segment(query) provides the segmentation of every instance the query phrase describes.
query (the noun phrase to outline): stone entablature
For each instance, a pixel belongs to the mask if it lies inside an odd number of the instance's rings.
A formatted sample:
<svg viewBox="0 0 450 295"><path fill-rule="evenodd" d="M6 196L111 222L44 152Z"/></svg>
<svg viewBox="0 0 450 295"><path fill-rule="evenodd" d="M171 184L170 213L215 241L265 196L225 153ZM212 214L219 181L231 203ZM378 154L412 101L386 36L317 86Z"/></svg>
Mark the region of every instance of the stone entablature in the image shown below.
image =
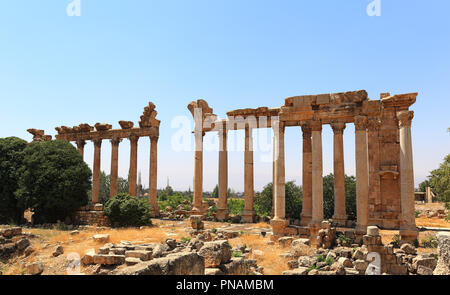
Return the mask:
<svg viewBox="0 0 450 295"><path fill-rule="evenodd" d="M219 192L219 216L226 217L227 166L226 134L230 130L246 129L245 165L246 216L253 211L253 152L251 136L251 130L255 128L272 128L274 132L274 218L272 223L276 232L280 233L285 225L284 187L285 183L284 133L285 127L301 127L303 132L303 173L304 203L302 214L302 224L315 226L323 220L322 161L322 125L329 124L334 132L334 171L336 176L335 187L335 223L345 226L347 217L345 211L345 191L344 146L342 138L346 125L354 123L355 129L355 144L357 195L357 227L362 235L368 225L377 225L383 228L394 229L402 229L401 236L410 239L417 235L414 218L414 191L410 126L413 115L408 109L416 101L417 93L393 95L382 93L379 100L370 100L365 90L347 92L289 97L285 99L285 104L278 108L261 107L235 110L227 113L228 119L218 120L205 100L192 101L188 107L194 117L196 145L194 187L194 197L200 205L202 192L202 161L203 137L206 132L218 132L220 140L219 169Z"/></svg>

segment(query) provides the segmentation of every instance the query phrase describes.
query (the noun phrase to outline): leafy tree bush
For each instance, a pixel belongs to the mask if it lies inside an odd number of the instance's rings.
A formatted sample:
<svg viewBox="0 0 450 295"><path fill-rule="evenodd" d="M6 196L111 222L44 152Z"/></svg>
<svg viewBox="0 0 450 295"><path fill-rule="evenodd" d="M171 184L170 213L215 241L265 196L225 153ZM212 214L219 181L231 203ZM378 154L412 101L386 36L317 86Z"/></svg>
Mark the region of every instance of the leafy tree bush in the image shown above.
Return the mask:
<svg viewBox="0 0 450 295"><path fill-rule="evenodd" d="M72 216L75 211L80 207L88 204L88 192L91 186L91 171L80 155L76 148L66 141L58 141L37 142L29 144L24 150L23 164L19 171L20 176L18 184L19 187L15 194L21 204L25 204L22 208L30 208L34 213L33 217L35 223L52 223L58 220L63 220L68 216Z"/></svg>
<svg viewBox="0 0 450 295"><path fill-rule="evenodd" d="M244 199L235 199L232 198L228 199L228 204L227 202L229 214L234 215L241 215L243 212L245 203Z"/></svg>
<svg viewBox="0 0 450 295"><path fill-rule="evenodd" d="M288 218L299 219L302 209L302 197L303 195L301 187L295 185L294 181L288 181L285 186L286 210L286 217ZM268 183L270 184L266 185L260 195L255 198L255 203L254 205L256 213L261 216L267 216L271 215L272 210L273 194L273 187L272 183Z"/></svg>
<svg viewBox="0 0 450 295"><path fill-rule="evenodd" d="M109 200L110 196L110 191L111 177L104 172L102 171L100 175L100 192L99 199L100 203L104 204ZM128 180L121 177L118 177L118 187L117 194L125 194L129 192L129 189ZM90 190L89 195L90 200L91 198L91 194L92 192ZM143 196L143 194L140 195Z"/></svg>
<svg viewBox="0 0 450 295"><path fill-rule="evenodd" d="M169 206L175 209L180 205L182 205L185 211L186 210L190 210L190 205L188 205L192 203L192 198L189 196L176 193L174 195L168 196L165 192L161 192L158 197L158 201L159 209L161 210L165 210L165 208Z"/></svg>
<svg viewBox="0 0 450 295"><path fill-rule="evenodd" d="M112 225L123 226L139 226L150 225L151 223L148 198L139 198L133 197L127 194L120 194L108 200L104 205L103 214L108 217Z"/></svg>
<svg viewBox="0 0 450 295"><path fill-rule="evenodd" d="M20 223L23 213L25 209L23 205L19 203L14 193L18 188L18 180L20 175L19 170L22 164L23 158L23 150L26 148L27 142L21 139L14 137L0 139L0 216L0 223Z"/></svg>
<svg viewBox="0 0 450 295"><path fill-rule="evenodd" d="M323 178L323 191L324 213L324 219L329 219L333 217L334 211L334 174L329 174ZM356 220L356 180L354 176L345 176L346 202L346 213L349 220Z"/></svg>
<svg viewBox="0 0 450 295"><path fill-rule="evenodd" d="M430 186L432 187L439 201L444 202L450 202L450 154L445 157L444 161L438 169L431 171L431 175L429 177Z"/></svg>

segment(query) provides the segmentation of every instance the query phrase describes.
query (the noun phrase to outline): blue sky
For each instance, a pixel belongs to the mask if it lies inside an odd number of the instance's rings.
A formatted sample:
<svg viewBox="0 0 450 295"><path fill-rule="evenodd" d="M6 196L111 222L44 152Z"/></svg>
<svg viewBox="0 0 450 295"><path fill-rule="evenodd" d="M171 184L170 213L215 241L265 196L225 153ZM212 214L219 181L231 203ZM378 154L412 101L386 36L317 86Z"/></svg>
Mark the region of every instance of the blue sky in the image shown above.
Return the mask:
<svg viewBox="0 0 450 295"><path fill-rule="evenodd" d="M441 163L444 156L450 152L450 133L445 132L450 125L450 38L449 1L381 0L381 16L368 16L365 10L370 0L320 1L209 0L155 1L81 0L81 17L70 17L65 13L69 0L28 1L22 0L0 0L0 137L15 136L31 140L26 128L44 129L54 136L56 126L99 122L110 123L118 129L118 120L138 121L144 107L151 100L156 104L162 124L159 145L159 187L165 186L168 176L172 186L177 189L192 187L193 155L191 151L175 152L170 142L177 129L170 124L178 115L191 117L186 107L191 100L201 98L207 100L217 115L224 117L227 111L240 108L266 106L279 108L289 96L367 89L371 99L378 99L381 92L401 93L420 92L414 107L413 137L416 185ZM301 128L289 128L286 133L286 178L301 183ZM229 152L230 187L238 191L243 191L243 152ZM211 190L217 182L217 152L211 151L204 155L204 190ZM255 186L258 190L271 181L272 164L255 152ZM354 129L350 124L345 131L344 140L346 174L354 174ZM138 169L142 172L143 184L148 185L149 139L140 139ZM324 174L332 172L332 131L325 125L323 133ZM121 143L119 173L126 178L129 165L129 143ZM106 141L103 146L102 169L110 173L110 146ZM90 143L86 148L85 160L92 165L93 147Z"/></svg>

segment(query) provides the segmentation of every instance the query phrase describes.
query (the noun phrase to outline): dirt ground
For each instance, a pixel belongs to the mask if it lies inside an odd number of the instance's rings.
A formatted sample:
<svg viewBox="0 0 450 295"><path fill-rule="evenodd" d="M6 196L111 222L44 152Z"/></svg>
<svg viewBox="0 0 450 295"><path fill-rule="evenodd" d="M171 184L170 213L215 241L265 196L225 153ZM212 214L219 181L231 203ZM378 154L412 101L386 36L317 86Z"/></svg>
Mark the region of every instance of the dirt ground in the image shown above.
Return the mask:
<svg viewBox="0 0 450 295"><path fill-rule="evenodd" d="M125 241L136 243L164 242L168 238L180 240L184 237L188 237L190 228L187 221L166 221L154 219L152 227L146 227L142 229L131 228L125 229L105 229L91 228L82 230L76 235L71 235L69 231L65 231L53 229L23 229L33 235L30 239L34 251L29 257L18 257L10 260L8 264L0 264L0 269L4 275L19 275L25 273L24 269L27 263L39 261L44 263L45 267L44 275L66 275L72 260L82 257L87 250L92 249L98 250L103 244L96 243L93 239L94 235L99 233L110 234L110 243L118 243ZM276 243L271 243L269 236L263 237L260 232L270 232L271 228L267 223L249 224L233 224L213 222L205 222L205 229L219 228L230 229L242 233L239 237L229 240L231 245L245 244L253 250L250 258L256 259L259 265L264 267L264 273L268 275L278 275L287 269L287 259L279 255L286 252L290 249L284 249ZM416 219L417 227L433 227L450 228L450 223L444 219L420 217ZM419 235L420 246L418 249L418 253L436 253L436 248L422 248L422 241L437 234L432 230L422 230ZM399 232L394 230L381 230L383 244L389 244ZM64 249L64 254L56 258L51 255L53 248L58 245L62 245ZM81 274L93 274L94 270L92 266L88 267L81 266ZM433 207L442 206L433 204L424 204L423 206ZM312 253L304 253L307 255Z"/></svg>

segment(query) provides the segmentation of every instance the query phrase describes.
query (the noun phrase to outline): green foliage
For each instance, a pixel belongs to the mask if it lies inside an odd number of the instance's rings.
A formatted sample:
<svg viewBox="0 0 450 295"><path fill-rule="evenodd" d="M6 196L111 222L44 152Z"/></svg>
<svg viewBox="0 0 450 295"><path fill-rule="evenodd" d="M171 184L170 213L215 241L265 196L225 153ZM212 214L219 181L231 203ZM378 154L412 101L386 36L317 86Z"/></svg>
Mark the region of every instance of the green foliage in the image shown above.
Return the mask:
<svg viewBox="0 0 450 295"><path fill-rule="evenodd" d="M317 258L317 262L324 262L325 260L325 259L324 255L320 254Z"/></svg>
<svg viewBox="0 0 450 295"><path fill-rule="evenodd" d="M243 255L241 251L235 251L232 253L232 257L235 258L242 257L242 255Z"/></svg>
<svg viewBox="0 0 450 295"><path fill-rule="evenodd" d="M190 242L191 241L191 237L184 237L181 239L181 243L185 244Z"/></svg>
<svg viewBox="0 0 450 295"><path fill-rule="evenodd" d="M329 219L333 217L334 211L334 174L329 174L323 178L323 191L324 213L324 219ZM345 176L346 202L346 213L349 220L356 220L356 180L354 176Z"/></svg>
<svg viewBox="0 0 450 295"><path fill-rule="evenodd" d="M234 215L241 215L244 209L244 205L245 205L244 199L234 199L230 198L227 202L229 214Z"/></svg>
<svg viewBox="0 0 450 295"><path fill-rule="evenodd" d="M450 154L445 157L444 161L438 169L431 171L431 175L429 177L429 182L439 201L444 202L450 202Z"/></svg>
<svg viewBox="0 0 450 295"><path fill-rule="evenodd" d="M190 210L190 205L188 205L192 202L192 198L189 196L183 195L179 193L176 193L173 195L168 196L165 192L161 192L158 197L158 205L160 210L165 210L165 208L169 206L173 208L175 210L179 205L183 205L184 210Z"/></svg>
<svg viewBox="0 0 450 295"><path fill-rule="evenodd" d="M392 240L391 243L395 248L399 248L401 244L401 236L397 234L395 235L394 235Z"/></svg>
<svg viewBox="0 0 450 295"><path fill-rule="evenodd" d="M215 234L217 231L217 229L216 228L212 228L211 231L211 232Z"/></svg>
<svg viewBox="0 0 450 295"><path fill-rule="evenodd" d="M426 188L431 186L430 181L428 180L426 180L420 183L418 188L417 191L422 192L426 192Z"/></svg>
<svg viewBox="0 0 450 295"><path fill-rule="evenodd" d="M417 210L415 212L415 218L418 218L420 216L421 212Z"/></svg>
<svg viewBox="0 0 450 295"><path fill-rule="evenodd" d="M139 198L133 197L127 194L119 194L119 195L110 199L105 203L104 207L103 214L109 218L111 224L121 226L139 226L150 225L151 221L149 211L149 205L148 198Z"/></svg>
<svg viewBox="0 0 450 295"><path fill-rule="evenodd" d="M21 139L14 137L0 138L0 219L0 223L20 223L25 208L24 204L20 204L14 194L18 187L18 182L20 175L19 171L23 160L23 150L26 148L27 142Z"/></svg>
<svg viewBox="0 0 450 295"><path fill-rule="evenodd" d="M19 188L15 194L21 204L20 208L31 208L34 213L33 218L36 223L52 223L58 220L63 220L68 216L72 216L78 208L88 203L88 192L91 186L91 171L87 165L83 160L77 149L67 142L56 140L57 141L36 142L29 144L24 150L23 166L20 169Z"/></svg>
<svg viewBox="0 0 450 295"><path fill-rule="evenodd" d="M426 248L437 248L438 246L438 242L435 236L430 236L422 240L423 247Z"/></svg>
<svg viewBox="0 0 450 295"><path fill-rule="evenodd" d="M218 185L216 185L212 193L212 196L210 197L217 199L219 197L218 192Z"/></svg>
<svg viewBox="0 0 450 295"><path fill-rule="evenodd" d="M338 234L337 240L338 240L341 245L346 246L350 245L351 240L348 236L347 238L344 234Z"/></svg>
<svg viewBox="0 0 450 295"><path fill-rule="evenodd" d="M213 204L215 205L209 207L207 212L207 216L209 216L209 217L216 213L217 213L218 209L216 204Z"/></svg>
<svg viewBox="0 0 450 295"><path fill-rule="evenodd" d="M329 257L325 259L325 261L330 267L334 262L335 264L335 262L334 258L330 257Z"/></svg>
<svg viewBox="0 0 450 295"><path fill-rule="evenodd" d="M111 184L110 175L106 175L106 173L102 171L100 175L100 192L99 199L100 203L104 204L109 200L110 196L110 186ZM120 194L125 194L129 192L129 189L128 180L120 177L118 177L118 189L117 193ZM89 192L89 196L91 196L91 192Z"/></svg>
<svg viewBox="0 0 450 295"><path fill-rule="evenodd" d="M285 184L286 214L286 218L299 219L302 209L302 197L303 195L302 188L296 185L294 181L290 181ZM273 183L268 183L270 184L266 185L260 195L255 198L254 208L256 213L260 216L270 216L272 212L273 200Z"/></svg>

